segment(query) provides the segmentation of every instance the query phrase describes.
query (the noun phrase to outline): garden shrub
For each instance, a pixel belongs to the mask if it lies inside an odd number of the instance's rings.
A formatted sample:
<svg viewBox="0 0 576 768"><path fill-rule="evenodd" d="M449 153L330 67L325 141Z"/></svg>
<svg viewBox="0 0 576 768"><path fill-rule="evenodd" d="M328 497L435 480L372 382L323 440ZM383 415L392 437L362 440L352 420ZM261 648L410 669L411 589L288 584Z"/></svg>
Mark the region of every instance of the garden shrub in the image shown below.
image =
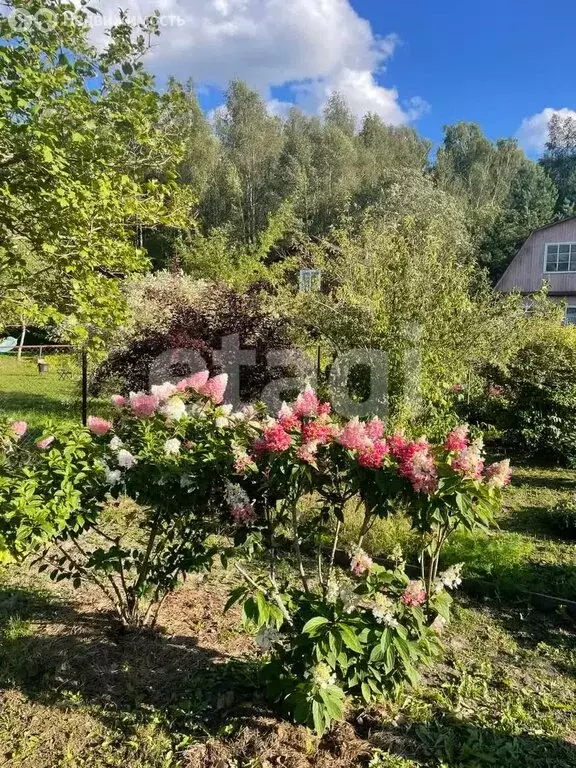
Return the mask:
<svg viewBox="0 0 576 768"><path fill-rule="evenodd" d="M25 421L9 423L5 421L0 424L0 562L18 560L53 540L66 535L67 531L79 531L84 527L86 520L95 510L95 500L92 494L98 483L98 476L102 474L97 461L98 451L87 432L69 427L48 426L31 447L23 439L29 431Z"/></svg>
<svg viewBox="0 0 576 768"><path fill-rule="evenodd" d="M483 393L473 401L470 418L476 422L492 424L500 434L503 441L517 451L523 452L527 458L568 466L576 466L576 329L555 323L535 324L537 332L524 344L504 368L491 367L485 370L485 385Z"/></svg>
<svg viewBox="0 0 576 768"><path fill-rule="evenodd" d="M221 349L222 337L238 333L240 347L255 349L256 365L243 367L241 371L241 397L246 402L259 397L264 387L271 379L271 373L266 363L266 355L270 350L290 348L291 344L291 333L288 320L270 312L263 305L256 289L240 294L227 287L204 283L200 299L195 302L189 297L178 306L173 301L167 305L171 317L162 316L162 322L157 321L158 312L150 313L156 318L154 326L139 325L135 336L116 349L99 365L92 378L91 389L95 395L110 387L110 383L120 384L123 392L146 390L151 384L154 363L162 353L172 350L193 350L201 355L212 374L222 369L213 358L212 351ZM175 355L175 363L171 370L164 372L164 378L182 378L194 372ZM142 312L146 316L146 302L144 298Z"/></svg>
<svg viewBox="0 0 576 768"><path fill-rule="evenodd" d="M553 507L543 510L542 514L545 524L555 533L564 538L572 540L576 538L576 495L569 500L565 500Z"/></svg>
<svg viewBox="0 0 576 768"><path fill-rule="evenodd" d="M113 423L97 417L89 417L88 426L99 449L98 460L102 480L96 496L100 501L128 497L137 502L141 511L138 536L132 541L120 535L113 537L101 526L102 507L93 507L81 530L67 529L61 538L69 543L47 553L45 567L53 568L54 578L71 578L78 583L86 579L96 584L110 598L123 624L135 627L155 625L162 602L178 585L186 574L209 569L215 555L223 553L221 548L210 542L210 537L231 526L227 502L226 479L233 475L238 442L245 443L252 429L248 419L231 417L231 406L221 405L227 380L225 375L210 378L207 370L174 384L168 382L152 388L150 392L131 393L129 399L117 394L112 398L119 414ZM79 542L80 533L90 531L90 541Z"/></svg>
<svg viewBox="0 0 576 768"><path fill-rule="evenodd" d="M500 502L500 490L509 480L508 461L485 467L479 441L471 442L465 426L452 430L442 445L431 445L424 437L414 441L399 433L384 437L384 425L377 417L365 423L355 419L342 426L330 414L330 404L320 402L309 387L291 407L284 404L276 419L262 419L259 436L245 456L238 494L247 503L256 498L264 502L260 509L252 505L248 521L261 535L261 543L270 556L268 573L251 574L236 561L235 565L245 582L231 594L229 605L241 601L246 623L258 631L260 645L270 654L263 670L278 706L298 720L313 725L320 733L342 715L346 695L360 695L368 702L400 689L403 682L416 682L418 667L430 661L439 650L438 632L448 619L451 598L445 589L460 584L459 567L440 574L439 561L443 548L455 530L490 526ZM361 545L376 520L389 517L400 504L407 509L413 528L424 540L420 579L410 580L404 571L401 553L396 553L397 567L391 571L374 564ZM344 519L344 510L354 499L361 520L358 539L350 555L350 575L337 574L335 557ZM277 568L281 540L288 529L296 561L295 580L280 581Z"/></svg>

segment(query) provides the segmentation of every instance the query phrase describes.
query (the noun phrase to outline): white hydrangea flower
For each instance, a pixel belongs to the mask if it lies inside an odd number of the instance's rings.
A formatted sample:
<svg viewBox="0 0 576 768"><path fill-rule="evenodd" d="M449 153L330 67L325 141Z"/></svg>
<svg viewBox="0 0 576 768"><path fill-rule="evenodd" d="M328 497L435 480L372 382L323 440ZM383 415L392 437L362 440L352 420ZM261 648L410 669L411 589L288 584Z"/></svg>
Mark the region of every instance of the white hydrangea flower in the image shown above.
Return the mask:
<svg viewBox="0 0 576 768"><path fill-rule="evenodd" d="M130 469L137 463L135 458L129 451L125 449L120 449L117 455L117 459L119 466L125 469Z"/></svg>
<svg viewBox="0 0 576 768"><path fill-rule="evenodd" d="M167 456L179 454L181 447L181 442L178 438L174 438L167 440L164 444L164 452Z"/></svg>
<svg viewBox="0 0 576 768"><path fill-rule="evenodd" d="M439 574L438 581L441 585L449 589L456 589L462 582L461 574L464 563L460 563L449 567L447 570Z"/></svg>
<svg viewBox="0 0 576 768"><path fill-rule="evenodd" d="M109 444L110 447L112 451L116 452L120 450L123 446L123 442L122 441L118 436L114 436L111 440Z"/></svg>
<svg viewBox="0 0 576 768"><path fill-rule="evenodd" d="M164 404L160 409L160 414L170 421L178 421L186 415L186 405L183 400L177 397L173 397Z"/></svg>
<svg viewBox="0 0 576 768"><path fill-rule="evenodd" d="M389 597L379 592L375 597L372 607L372 613L377 622L383 624L388 627L394 628L398 626L398 622L394 616L394 602Z"/></svg>
<svg viewBox="0 0 576 768"><path fill-rule="evenodd" d="M267 652L271 650L273 646L281 641L281 635L275 627L271 626L265 626L259 630L255 637L255 641L259 648L263 652Z"/></svg>
<svg viewBox="0 0 576 768"><path fill-rule="evenodd" d="M330 604L334 604L337 600L339 596L340 585L337 578L334 574L330 574L327 584L326 591L326 601Z"/></svg>
<svg viewBox="0 0 576 768"><path fill-rule="evenodd" d="M165 382L160 385L153 385L150 390L152 395L156 396L161 403L167 400L178 392L178 390L176 386L170 382Z"/></svg>
<svg viewBox="0 0 576 768"><path fill-rule="evenodd" d="M249 505L250 501L245 491L239 485L228 481L225 486L225 494L227 502L231 508Z"/></svg>
<svg viewBox="0 0 576 768"><path fill-rule="evenodd" d="M336 683L336 676L325 662L321 662L315 666L312 672L312 677L314 681L320 688L324 688Z"/></svg>
<svg viewBox="0 0 576 768"><path fill-rule="evenodd" d="M233 410L233 405L231 404L225 404L220 407L220 409L219 409L223 416L229 416L232 414Z"/></svg>
<svg viewBox="0 0 576 768"><path fill-rule="evenodd" d="M356 607L360 598L354 591L354 587L350 584L344 584L340 586L338 593L338 597L343 604L343 608L346 613L352 612Z"/></svg>
<svg viewBox="0 0 576 768"><path fill-rule="evenodd" d="M224 416L220 416L215 419L215 424L216 428L221 429L226 428L229 424L229 420L228 418Z"/></svg>
<svg viewBox="0 0 576 768"><path fill-rule="evenodd" d="M115 485L120 482L122 475L121 471L119 469L115 470L111 470L106 464L104 467L106 482L111 486Z"/></svg>

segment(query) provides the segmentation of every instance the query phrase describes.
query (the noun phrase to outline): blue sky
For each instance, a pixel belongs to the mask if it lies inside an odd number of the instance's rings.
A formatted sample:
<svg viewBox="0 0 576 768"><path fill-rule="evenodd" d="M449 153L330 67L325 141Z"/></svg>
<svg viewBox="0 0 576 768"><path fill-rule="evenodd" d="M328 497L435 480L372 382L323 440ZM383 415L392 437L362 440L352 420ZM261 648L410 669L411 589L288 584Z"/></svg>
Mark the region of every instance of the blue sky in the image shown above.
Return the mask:
<svg viewBox="0 0 576 768"><path fill-rule="evenodd" d="M233 78L243 78L263 95L272 110L282 115L294 101L308 113L320 113L332 89L341 91L359 118L370 109L392 124L412 124L437 143L441 138L443 125L461 120L477 121L491 138L518 135L523 146L534 155L544 144L549 116L557 109L576 116L576 96L573 83L576 17L575 0L492 0L350 0L123 0L121 4L137 20L160 8L162 36L147 62L162 83L170 73L182 79L192 77L201 87L202 105L209 111L221 104L226 83ZM108 24L117 12L118 0L96 0ZM94 30L95 39L102 38L102 28Z"/></svg>
<svg viewBox="0 0 576 768"><path fill-rule="evenodd" d="M461 120L477 121L491 138L515 134L524 118L540 113L545 108L576 108L574 31L576 24L576 3L572 0L553 0L547 3L537 0L485 0L481 2L406 0L351 0L359 15L369 18L376 34L398 33L401 41L388 65L383 81L398 88L400 96L418 95L430 103L430 112L416 121L420 131L436 140L440 138L443 125ZM547 39L543 33L547 29L553 30L553 39Z"/></svg>

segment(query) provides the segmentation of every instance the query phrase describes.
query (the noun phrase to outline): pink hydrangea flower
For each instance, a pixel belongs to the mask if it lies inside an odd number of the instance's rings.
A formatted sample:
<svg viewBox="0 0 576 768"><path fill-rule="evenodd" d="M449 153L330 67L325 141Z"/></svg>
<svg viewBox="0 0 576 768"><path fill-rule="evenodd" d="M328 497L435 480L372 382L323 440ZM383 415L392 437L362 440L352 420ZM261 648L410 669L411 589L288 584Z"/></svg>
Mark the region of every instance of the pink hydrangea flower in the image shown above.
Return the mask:
<svg viewBox="0 0 576 768"><path fill-rule="evenodd" d="M317 414L319 416L329 416L332 410L331 404L328 402L323 402L318 405Z"/></svg>
<svg viewBox="0 0 576 768"><path fill-rule="evenodd" d="M353 573L357 576L361 576L372 568L373 562L372 558L363 550L359 546L355 551L351 553L350 568Z"/></svg>
<svg viewBox="0 0 576 768"><path fill-rule="evenodd" d="M455 384L454 386L453 384L452 391L454 393L461 393L464 389L463 385L461 384Z"/></svg>
<svg viewBox="0 0 576 768"><path fill-rule="evenodd" d="M41 440L36 443L36 447L42 450L46 449L53 443L55 439L54 436L47 436L47 437Z"/></svg>
<svg viewBox="0 0 576 768"><path fill-rule="evenodd" d="M403 456L399 468L399 474L410 481L416 493L432 493L436 490L438 483L437 471L434 458L430 452L428 442L424 438L404 445Z"/></svg>
<svg viewBox="0 0 576 768"><path fill-rule="evenodd" d="M140 392L130 394L130 405L135 416L142 418L148 418L154 415L159 404L159 399L155 396Z"/></svg>
<svg viewBox="0 0 576 768"><path fill-rule="evenodd" d="M281 407L278 413L278 420L285 430L298 429L302 426L299 419L294 413L292 408L284 402Z"/></svg>
<svg viewBox="0 0 576 768"><path fill-rule="evenodd" d="M237 525L246 525L256 521L257 517L253 507L251 504L243 504L232 507L231 511L231 515Z"/></svg>
<svg viewBox="0 0 576 768"><path fill-rule="evenodd" d="M28 427L27 423L24 421L17 421L12 423L10 428L13 434L17 440L21 439L27 431Z"/></svg>
<svg viewBox="0 0 576 768"><path fill-rule="evenodd" d="M307 442L316 441L321 444L328 443L335 438L337 431L335 425L319 420L309 422L303 426L302 431L303 440Z"/></svg>
<svg viewBox="0 0 576 768"><path fill-rule="evenodd" d="M301 445L296 452L297 457L301 460L317 468L316 456L319 444L317 440L312 440Z"/></svg>
<svg viewBox="0 0 576 768"><path fill-rule="evenodd" d="M350 450L359 450L369 442L369 439L366 433L365 425L359 421L358 417L354 417L342 430L337 439L340 445Z"/></svg>
<svg viewBox="0 0 576 768"><path fill-rule="evenodd" d="M481 479L484 463L479 447L476 444L472 444L463 450L459 451L453 460L451 465L452 469L463 477L470 479Z"/></svg>
<svg viewBox="0 0 576 768"><path fill-rule="evenodd" d="M468 437L469 433L469 428L467 424L463 424L453 429L448 435L445 441L444 446L445 450L452 452L464 451L469 445Z"/></svg>
<svg viewBox="0 0 576 768"><path fill-rule="evenodd" d="M290 435L279 422L274 422L263 430L263 436L259 440L255 441L253 448L256 455L261 455L268 452L275 453L279 453L288 449L292 443L292 438Z"/></svg>
<svg viewBox="0 0 576 768"><path fill-rule="evenodd" d="M375 440L370 442L358 450L357 456L357 460L360 465L367 468L377 469L381 467L384 458L389 451L388 447L385 441L381 440Z"/></svg>
<svg viewBox="0 0 576 768"><path fill-rule="evenodd" d="M89 416L87 420L87 425L90 431L97 436L101 437L106 435L112 428L112 423L106 420L96 416Z"/></svg>
<svg viewBox="0 0 576 768"><path fill-rule="evenodd" d="M391 455L398 460L402 460L404 457L408 444L409 444L405 436L401 433L396 433L387 439Z"/></svg>
<svg viewBox="0 0 576 768"><path fill-rule="evenodd" d="M126 404L126 398L120 394L116 394L111 397L111 401L115 408L119 409L123 408Z"/></svg>
<svg viewBox="0 0 576 768"><path fill-rule="evenodd" d="M209 379L209 371L205 370L196 373L178 383L177 386L180 392L190 389L199 392L202 387L205 386Z"/></svg>
<svg viewBox="0 0 576 768"><path fill-rule="evenodd" d="M236 474L244 475L248 471L257 469L256 465L252 457L246 452L240 452L235 455L234 468Z"/></svg>
<svg viewBox="0 0 576 768"><path fill-rule="evenodd" d="M293 408L294 415L300 418L316 416L318 415L319 400L315 392L310 385L307 385L303 392L299 394Z"/></svg>
<svg viewBox="0 0 576 768"><path fill-rule="evenodd" d="M409 607L416 607L422 605L426 599L426 592L421 581L412 580L409 583L400 599L403 604Z"/></svg>
<svg viewBox="0 0 576 768"><path fill-rule="evenodd" d="M487 392L490 397L495 398L501 397L504 393L504 388L499 385L495 384L491 384L488 388Z"/></svg>
<svg viewBox="0 0 576 768"><path fill-rule="evenodd" d="M375 417L365 424L366 433L371 440L380 440L384 435L384 423L377 417Z"/></svg>
<svg viewBox="0 0 576 768"><path fill-rule="evenodd" d="M501 488L510 483L511 477L510 460L506 459L506 460L492 464L486 469L485 476L487 483L490 487Z"/></svg>
<svg viewBox="0 0 576 768"><path fill-rule="evenodd" d="M228 374L221 374L209 379L208 379L206 383L198 389L199 393L211 399L215 404L219 404L223 401L225 392L228 382Z"/></svg>

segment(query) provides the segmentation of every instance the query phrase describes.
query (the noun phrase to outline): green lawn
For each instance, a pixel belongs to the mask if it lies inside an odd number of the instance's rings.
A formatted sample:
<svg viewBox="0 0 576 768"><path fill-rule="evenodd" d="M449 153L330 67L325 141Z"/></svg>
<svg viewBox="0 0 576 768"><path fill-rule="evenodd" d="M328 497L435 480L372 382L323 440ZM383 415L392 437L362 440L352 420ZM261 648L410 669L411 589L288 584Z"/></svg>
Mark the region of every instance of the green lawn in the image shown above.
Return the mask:
<svg viewBox="0 0 576 768"><path fill-rule="evenodd" d="M4 415L12 419L23 419L34 427L48 420L79 422L81 415L81 375L78 360L69 354L44 355L50 369L44 376L38 373L36 357L25 357L19 362L14 356L0 355L0 416Z"/></svg>

